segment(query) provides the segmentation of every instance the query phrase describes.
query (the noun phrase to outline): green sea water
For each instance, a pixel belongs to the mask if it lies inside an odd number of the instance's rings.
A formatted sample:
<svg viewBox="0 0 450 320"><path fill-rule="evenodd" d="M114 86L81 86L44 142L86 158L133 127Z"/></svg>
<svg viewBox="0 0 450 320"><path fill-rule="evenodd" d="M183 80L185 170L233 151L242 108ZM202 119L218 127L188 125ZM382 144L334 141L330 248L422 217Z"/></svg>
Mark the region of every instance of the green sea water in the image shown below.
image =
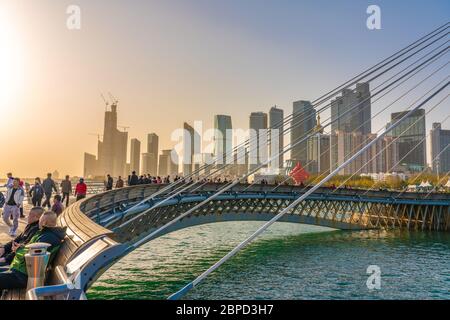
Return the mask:
<svg viewBox="0 0 450 320"><path fill-rule="evenodd" d="M221 267L187 295L185 299L450 299L450 234L434 232L382 231L342 231L313 226L284 223L276 223L263 235ZM88 299L165 299L204 271L260 226L262 222L225 222L194 227L178 231L149 242L122 259L101 276L88 292ZM369 275L367 269L369 265L379 266L381 273L381 289L369 289L366 284Z"/></svg>

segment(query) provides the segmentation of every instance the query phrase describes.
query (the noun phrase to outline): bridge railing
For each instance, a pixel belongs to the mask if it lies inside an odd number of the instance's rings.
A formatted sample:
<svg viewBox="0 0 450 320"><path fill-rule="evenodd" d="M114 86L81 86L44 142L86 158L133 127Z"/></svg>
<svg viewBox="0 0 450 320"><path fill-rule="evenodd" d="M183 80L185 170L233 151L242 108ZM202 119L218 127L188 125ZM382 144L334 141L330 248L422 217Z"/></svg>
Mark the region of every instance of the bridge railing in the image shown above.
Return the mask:
<svg viewBox="0 0 450 320"><path fill-rule="evenodd" d="M149 184L122 188L113 190L109 192L97 194L82 202L80 209L89 217L94 220L99 221L97 218L104 212L113 212L120 209L123 204L131 205L140 201L167 185L162 184ZM333 196L352 196L368 198L400 199L421 200L437 200L448 199L448 194L436 193L428 194L417 192L413 192L403 193L399 191L384 191L372 190L368 191L360 189L346 189L344 188L336 190L324 187L319 189L314 193L326 196L333 193ZM240 184L233 187L229 192L236 192L257 193L272 192L274 185L254 185ZM280 193L303 193L307 188L291 185L281 185L276 188L276 192ZM203 186L196 191L196 193L213 192L217 191L223 186L222 184L210 183Z"/></svg>

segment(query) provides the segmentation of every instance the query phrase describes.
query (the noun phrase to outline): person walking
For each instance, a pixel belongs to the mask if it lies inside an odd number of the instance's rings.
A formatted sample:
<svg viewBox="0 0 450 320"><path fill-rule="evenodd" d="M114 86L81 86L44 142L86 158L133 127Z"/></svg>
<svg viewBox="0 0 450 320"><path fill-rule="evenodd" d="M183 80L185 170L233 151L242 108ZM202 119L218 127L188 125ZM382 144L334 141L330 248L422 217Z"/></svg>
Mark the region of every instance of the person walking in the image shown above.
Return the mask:
<svg viewBox="0 0 450 320"><path fill-rule="evenodd" d="M112 190L113 186L113 178L109 175L111 174L107 174L107 180L105 182L105 187L106 191L108 191Z"/></svg>
<svg viewBox="0 0 450 320"><path fill-rule="evenodd" d="M45 200L43 204L41 205L45 208L47 206L49 210L51 207L51 197L53 189L56 193L57 191L56 184L52 178L52 174L51 173L47 173L47 178L43 181L42 186L44 190L45 198Z"/></svg>
<svg viewBox="0 0 450 320"><path fill-rule="evenodd" d="M71 176L67 175L65 176L65 180L62 181L60 185L61 186L62 198L61 202L64 203L64 200L66 200L66 205L64 206L68 207L70 194L72 194L72 186L71 182L70 177Z"/></svg>
<svg viewBox="0 0 450 320"><path fill-rule="evenodd" d="M41 206L41 202L44 195L44 190L41 184L41 181L39 177L36 177L35 182L35 183L31 189L30 188L29 194L31 198L33 206L35 207L39 207Z"/></svg>
<svg viewBox="0 0 450 320"><path fill-rule="evenodd" d="M139 182L139 178L136 173L136 171L133 171L130 177L129 178L128 185L130 186L137 185Z"/></svg>
<svg viewBox="0 0 450 320"><path fill-rule="evenodd" d="M124 182L122 178L120 177L122 176L119 176L117 181L116 184L115 188L118 189L125 187L124 186Z"/></svg>
<svg viewBox="0 0 450 320"><path fill-rule="evenodd" d="M84 178L80 178L79 183L76 185L75 190L76 201L78 201L86 197L87 190L87 186L84 182Z"/></svg>
<svg viewBox="0 0 450 320"><path fill-rule="evenodd" d="M2 214L3 220L6 225L10 227L9 234L11 236L16 236L16 232L18 227L18 222L20 215L20 208L22 204L23 200L25 196L24 191L19 185L20 179L14 178L12 187L7 190L7 194L6 196L4 209ZM14 217L12 225L10 221L10 216Z"/></svg>

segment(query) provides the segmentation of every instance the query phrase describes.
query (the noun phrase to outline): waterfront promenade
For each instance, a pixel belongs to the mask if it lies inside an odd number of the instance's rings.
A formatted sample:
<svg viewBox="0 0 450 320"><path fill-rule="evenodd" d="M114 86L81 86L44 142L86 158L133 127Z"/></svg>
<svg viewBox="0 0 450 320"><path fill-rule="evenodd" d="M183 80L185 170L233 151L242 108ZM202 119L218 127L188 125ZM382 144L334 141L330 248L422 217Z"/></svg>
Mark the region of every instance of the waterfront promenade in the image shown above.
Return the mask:
<svg viewBox="0 0 450 320"><path fill-rule="evenodd" d="M3 244L10 241L10 240L14 238L12 237L8 234L9 230L9 227L4 223L2 219L0 219L0 244ZM19 225L18 229L17 234L21 233L25 227L27 223L27 216L29 211L32 206L27 204L28 205L24 205L24 208L25 218L19 218Z"/></svg>

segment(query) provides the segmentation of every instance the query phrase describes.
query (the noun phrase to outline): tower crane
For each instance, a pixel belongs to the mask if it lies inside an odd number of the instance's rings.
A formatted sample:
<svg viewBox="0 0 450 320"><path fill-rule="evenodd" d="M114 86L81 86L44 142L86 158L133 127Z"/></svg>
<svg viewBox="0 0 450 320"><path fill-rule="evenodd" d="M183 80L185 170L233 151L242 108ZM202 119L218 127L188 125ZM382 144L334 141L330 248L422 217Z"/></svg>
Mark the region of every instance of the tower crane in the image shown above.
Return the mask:
<svg viewBox="0 0 450 320"><path fill-rule="evenodd" d="M109 103L105 98L102 92L101 95L101 96L104 102L105 102L106 108L107 109L109 105Z"/></svg>
<svg viewBox="0 0 450 320"><path fill-rule="evenodd" d="M108 92L109 95L112 101L112 105L118 106L117 105L119 101L110 93L112 92Z"/></svg>

